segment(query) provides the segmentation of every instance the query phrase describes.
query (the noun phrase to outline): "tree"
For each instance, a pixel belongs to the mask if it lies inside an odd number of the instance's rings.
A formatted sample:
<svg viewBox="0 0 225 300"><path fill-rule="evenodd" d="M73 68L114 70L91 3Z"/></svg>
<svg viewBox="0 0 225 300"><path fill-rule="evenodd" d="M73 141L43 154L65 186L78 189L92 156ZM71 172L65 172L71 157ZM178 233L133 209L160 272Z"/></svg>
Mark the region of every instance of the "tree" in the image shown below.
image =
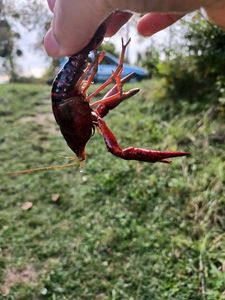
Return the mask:
<svg viewBox="0 0 225 300"><path fill-rule="evenodd" d="M18 48L16 47L15 40L20 38L20 37L19 33L14 32L11 27L9 23L5 18L4 20L0 20L0 42L1 40L0 49L0 57L4 58L3 61L3 66L5 70L9 73L11 79L16 79L15 60L15 56L20 56L22 55L22 51Z"/></svg>
<svg viewBox="0 0 225 300"><path fill-rule="evenodd" d="M184 34L184 43L182 51L178 52L174 52L175 57L172 59L165 62L162 69L167 82L167 89L173 98L187 98L191 100L202 99L208 98L216 101L224 93L225 87L225 32L216 26L204 19L200 16L196 16L191 22L185 22L188 27L188 31Z"/></svg>
<svg viewBox="0 0 225 300"><path fill-rule="evenodd" d="M194 58L194 62L202 78L208 81L209 84L215 84L218 79L223 78L223 82L225 79L225 32L216 26L210 23L204 19L198 18L197 21L193 22L189 24L189 30L185 36L189 53L190 56Z"/></svg>
<svg viewBox="0 0 225 300"><path fill-rule="evenodd" d="M28 30L35 30L39 32L40 39L35 43L35 51L41 50L42 38L46 30L47 22L49 25L49 14L45 4L40 0L23 0L23 2L6 1L0 0L0 57L2 57L2 64L4 68L5 72L7 72L11 80L15 80L18 76L18 65L16 61L16 57L23 55L22 50L18 46L18 42L21 37L21 34L18 28L22 26Z"/></svg>
<svg viewBox="0 0 225 300"><path fill-rule="evenodd" d="M150 75L153 76L158 74L158 65L160 62L160 55L159 51L156 48L152 47L150 49L145 52L145 54L139 54L138 56L138 60L143 67L147 69Z"/></svg>
<svg viewBox="0 0 225 300"><path fill-rule="evenodd" d="M120 55L116 52L115 45L112 43L109 42L101 44L101 46L99 48L100 51L104 51L112 54L113 55L118 57Z"/></svg>

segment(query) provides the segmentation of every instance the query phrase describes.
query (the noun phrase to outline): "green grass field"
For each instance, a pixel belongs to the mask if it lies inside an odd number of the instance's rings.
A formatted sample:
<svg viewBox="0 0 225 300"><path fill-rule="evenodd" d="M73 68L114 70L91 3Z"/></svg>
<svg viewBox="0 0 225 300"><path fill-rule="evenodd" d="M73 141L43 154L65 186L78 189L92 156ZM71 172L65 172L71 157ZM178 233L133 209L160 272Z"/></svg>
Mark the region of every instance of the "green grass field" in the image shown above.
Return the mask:
<svg viewBox="0 0 225 300"><path fill-rule="evenodd" d="M106 117L107 123L115 133L122 146L133 146L164 150L181 150L193 152L191 157L174 159L172 165L154 164L120 160L107 152L102 138L97 131L88 144L86 165L81 173L78 166L69 169L48 171L18 176L7 176L7 172L52 165L58 165L68 162L67 157L73 155L60 134L52 116L50 98L50 88L43 85L24 85L9 84L0 86L0 281L0 299L11 300L17 299L26 300L50 299L55 300L185 300L217 300L225 299L225 117L225 108L223 102L208 103L202 99L191 103L184 100L166 98L162 81L148 81L138 84L142 90L138 95L123 103ZM32 202L31 210L24 207L25 202Z"/></svg>

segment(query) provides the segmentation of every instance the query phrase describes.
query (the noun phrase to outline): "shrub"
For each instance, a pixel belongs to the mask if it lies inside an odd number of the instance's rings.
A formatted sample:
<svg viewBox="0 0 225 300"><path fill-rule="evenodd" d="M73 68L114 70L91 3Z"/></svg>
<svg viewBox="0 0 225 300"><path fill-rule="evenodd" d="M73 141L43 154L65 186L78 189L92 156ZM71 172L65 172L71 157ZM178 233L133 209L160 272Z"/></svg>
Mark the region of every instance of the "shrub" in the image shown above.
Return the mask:
<svg viewBox="0 0 225 300"><path fill-rule="evenodd" d="M166 87L169 94L173 97L181 97L190 100L196 100L207 99L216 100L222 96L223 96L225 88L225 32L205 20L197 18L191 23L188 23L189 28L185 36L185 44L181 52L174 52L173 59L169 59L162 63L158 68L160 75L166 78Z"/></svg>

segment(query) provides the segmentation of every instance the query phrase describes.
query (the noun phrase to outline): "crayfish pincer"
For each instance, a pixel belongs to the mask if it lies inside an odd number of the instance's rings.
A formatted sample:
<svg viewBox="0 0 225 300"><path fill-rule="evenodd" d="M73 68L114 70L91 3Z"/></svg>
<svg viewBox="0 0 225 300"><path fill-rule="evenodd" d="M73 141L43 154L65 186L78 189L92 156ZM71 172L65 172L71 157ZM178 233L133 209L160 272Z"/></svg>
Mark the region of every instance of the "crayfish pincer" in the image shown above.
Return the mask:
<svg viewBox="0 0 225 300"><path fill-rule="evenodd" d="M122 39L122 51L120 57L119 63L116 69L104 84L98 87L96 91L88 95L87 91L92 82L97 71L98 64L103 60L104 53L97 54L97 49L104 37L106 28L103 23L99 28L87 46L77 54L70 56L68 61L56 77L53 83L52 92L52 106L54 115L62 134L68 145L78 157L79 161L85 160L85 147L88 141L94 133L94 129L98 128L104 138L106 146L109 152L116 156L126 160L135 160L149 162L160 162L169 163L168 158L190 155L188 152L167 152L131 147L123 149L116 140L116 138L103 119L109 111L113 109L126 99L136 94L140 90L136 88L132 89L127 92L123 92L123 84L131 79L133 73L121 79L121 75L123 70L123 63L126 48L130 40L125 45ZM91 100L113 81L115 84L101 100L93 102ZM91 64L87 64L89 52L94 50L96 53L96 58Z"/></svg>

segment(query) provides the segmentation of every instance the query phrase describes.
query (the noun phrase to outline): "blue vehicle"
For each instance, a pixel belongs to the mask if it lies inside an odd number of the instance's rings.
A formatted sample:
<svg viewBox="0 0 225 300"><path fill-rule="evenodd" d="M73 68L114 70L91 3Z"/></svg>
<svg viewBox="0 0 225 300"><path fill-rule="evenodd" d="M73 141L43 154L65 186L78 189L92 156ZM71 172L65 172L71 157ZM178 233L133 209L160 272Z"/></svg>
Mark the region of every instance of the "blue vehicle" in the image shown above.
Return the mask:
<svg viewBox="0 0 225 300"><path fill-rule="evenodd" d="M98 67L98 71L94 79L94 82L98 83L99 82L105 82L111 75L113 70L114 72L119 62L119 59L113 55L109 53L106 53L104 58L100 65ZM134 82L141 81L141 80L149 78L149 74L147 70L143 68L126 64L123 64L123 67L122 78L130 73L134 73L134 75L131 79L130 82ZM61 58L59 61L59 68L62 68L68 58ZM90 52L89 58L91 62L94 58L94 54Z"/></svg>
<svg viewBox="0 0 225 300"><path fill-rule="evenodd" d="M95 77L95 82L103 82L107 80L116 68L119 62L119 59L113 55L109 53L106 53L104 58L100 65L98 67L98 71ZM123 68L122 77L123 77L131 73L135 73L134 74L133 78L129 81L134 82L141 81L141 80L149 78L149 76L148 71L143 68L126 64L123 64Z"/></svg>

